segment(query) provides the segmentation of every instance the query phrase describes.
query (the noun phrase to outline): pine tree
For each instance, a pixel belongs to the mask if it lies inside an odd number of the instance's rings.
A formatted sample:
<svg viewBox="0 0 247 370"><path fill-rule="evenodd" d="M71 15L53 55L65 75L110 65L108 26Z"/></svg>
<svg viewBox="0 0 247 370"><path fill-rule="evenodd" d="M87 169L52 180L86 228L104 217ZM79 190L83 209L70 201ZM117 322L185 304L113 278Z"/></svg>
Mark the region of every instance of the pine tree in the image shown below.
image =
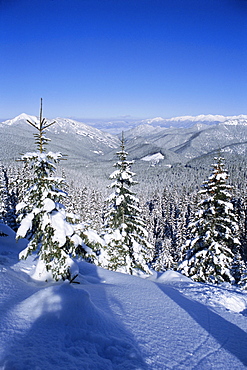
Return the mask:
<svg viewBox="0 0 247 370"><path fill-rule="evenodd" d="M238 199L234 202L235 210L237 214L238 222L240 230L240 237L239 235L241 245L240 249L240 253L242 258L245 263L247 263L247 199L246 197L244 198L240 198Z"/></svg>
<svg viewBox="0 0 247 370"><path fill-rule="evenodd" d="M3 178L2 174L1 172L0 181L0 219L2 223L4 219L5 209L4 194L5 190Z"/></svg>
<svg viewBox="0 0 247 370"><path fill-rule="evenodd" d="M64 183L63 178L53 176L57 167L54 165L64 158L61 153L46 152L46 147L49 140L45 135L45 130L56 122L48 123L42 116L42 98L39 123L35 123L28 120L27 122L39 132L34 134L38 151L24 154L21 159L27 167L32 169L33 177L27 179L23 185L26 190L23 201L17 205L17 209L19 216L20 225L16 235L17 239L25 236L29 241L26 249L21 252L20 257L25 259L30 253L37 252L39 257L39 266L45 266L46 271L50 271L54 280L67 279L73 279L70 272L70 268L73 263L71 257L75 257L79 249L83 255L86 253L85 249L78 247L83 244L80 237L75 231L76 225L72 224L68 219L65 208L62 203L63 198L67 195L63 189Z"/></svg>
<svg viewBox="0 0 247 370"><path fill-rule="evenodd" d="M241 245L240 246L239 253L235 256L234 267L236 266L237 274L238 285L243 289L247 289L247 204L246 199L245 199L240 198L236 200L234 204L238 219L238 222L240 230L239 237Z"/></svg>
<svg viewBox="0 0 247 370"><path fill-rule="evenodd" d="M104 238L106 242L106 249L104 255L104 259L101 259L101 265L112 270L120 271L126 273L133 274L136 269L139 269L149 273L149 270L147 266L148 250L150 246L147 241L148 234L144 226L144 223L140 215L139 200L130 188L137 183L133 178L135 175L131 170L132 161L127 160L128 153L125 150L125 141L122 134L121 145L121 151L117 152L118 160L113 166L117 169L110 175L110 179L114 180L110 186L114 191L107 200L107 210L105 216L105 233Z"/></svg>
<svg viewBox="0 0 247 370"><path fill-rule="evenodd" d="M1 197L0 216L5 224L6 224L15 231L18 229L17 217L16 212L16 207L18 200L18 191L17 187L14 188L13 184L17 182L17 178L11 182L9 178L9 175L7 170L3 165L2 167L2 178L0 191Z"/></svg>
<svg viewBox="0 0 247 370"><path fill-rule="evenodd" d="M224 281L234 283L237 272L237 268L232 266L238 261L233 257L238 255L239 246L240 244L237 236L238 230L238 226L234 212L230 194L231 186L226 184L228 176L227 172L224 167L224 159L219 156L213 166L213 172L206 182L204 182L203 190L199 193L207 197L199 203L200 210L195 214L195 218L189 225L190 232L191 236L182 248L184 257L182 262L179 266L179 270L186 275L197 281L203 282L220 283Z"/></svg>
<svg viewBox="0 0 247 370"><path fill-rule="evenodd" d="M173 252L171 247L172 243L172 227L168 220L167 214L167 210L170 210L170 206L168 201L169 197L165 188L161 193L156 190L151 200L147 203L149 211L149 228L151 225L151 241L154 246L152 259L151 264L152 269L159 271L165 271L174 267Z"/></svg>

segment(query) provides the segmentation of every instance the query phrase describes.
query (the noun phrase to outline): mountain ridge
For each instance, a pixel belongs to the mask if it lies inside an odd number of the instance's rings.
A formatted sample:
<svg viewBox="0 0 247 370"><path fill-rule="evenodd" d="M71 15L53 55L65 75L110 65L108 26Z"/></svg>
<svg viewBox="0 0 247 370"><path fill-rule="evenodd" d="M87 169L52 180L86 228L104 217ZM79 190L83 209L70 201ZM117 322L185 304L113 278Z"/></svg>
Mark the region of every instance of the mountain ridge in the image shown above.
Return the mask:
<svg viewBox="0 0 247 370"><path fill-rule="evenodd" d="M126 140L126 149L129 153L130 158L139 161L148 156L152 158L160 158L154 162L160 165L172 165L176 163L185 163L194 158L200 157L221 149L228 153L233 153L243 155L247 154L247 115L227 116L199 115L201 116L185 116L166 120L166 124L172 120L177 124L180 120L185 127L170 126L162 126L163 122L162 116L151 120L142 120L140 124L135 126L124 132ZM79 163L80 165L86 161L99 162L113 160L120 144L118 133L114 135L91 125L68 118L56 118L52 119L47 119L47 123L57 122L47 129L51 141L50 146L51 150L60 151L71 158L71 163ZM0 123L0 161L6 158L13 159L20 153L28 151L33 142L32 136L34 128L27 124L27 119L33 122L38 122L38 118L23 113L11 120ZM6 141L13 147L6 148ZM200 117L201 121L196 121Z"/></svg>
<svg viewBox="0 0 247 370"><path fill-rule="evenodd" d="M220 123L229 122L229 124L237 124L237 122L241 122L247 124L247 115L244 114L228 116L207 114L200 114L202 115L190 116L191 115L184 116L180 116L169 118L156 117L152 118L142 119L137 119L129 117L121 119L122 118L102 119L83 119L79 118L75 119L69 118L61 118L47 119L48 122L63 120L74 122L78 125L79 124L83 124L100 130L109 133L116 135L122 131L128 130L136 127L137 126L144 125L146 124L154 127L179 128L188 128L192 126L197 123L209 125ZM2 121L2 123L10 125L20 120L24 119L28 119L37 120L38 117L29 115L25 113L22 113L14 118Z"/></svg>

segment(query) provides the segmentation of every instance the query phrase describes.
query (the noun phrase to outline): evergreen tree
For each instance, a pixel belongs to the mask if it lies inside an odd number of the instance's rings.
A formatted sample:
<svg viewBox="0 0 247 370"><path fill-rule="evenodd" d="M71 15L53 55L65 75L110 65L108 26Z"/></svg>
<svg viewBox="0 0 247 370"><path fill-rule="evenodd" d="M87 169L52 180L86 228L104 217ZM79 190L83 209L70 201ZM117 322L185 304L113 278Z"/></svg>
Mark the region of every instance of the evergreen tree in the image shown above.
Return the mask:
<svg viewBox="0 0 247 370"><path fill-rule="evenodd" d="M106 249L101 259L101 265L112 270L116 270L126 273L133 274L134 270L139 269L149 273L147 265L149 245L147 241L148 234L145 228L140 214L139 201L130 188L137 183L133 178L135 175L130 169L133 162L126 159L128 154L125 150L125 142L122 134L121 147L121 151L117 152L118 160L113 166L117 169L110 175L110 179L114 180L110 186L114 191L107 200L107 210L105 216L105 233L104 237L106 244Z"/></svg>
<svg viewBox="0 0 247 370"><path fill-rule="evenodd" d="M237 214L238 222L240 230L239 236L241 245L240 250L241 257L246 264L247 262L247 199L245 198L238 198L234 203L234 207Z"/></svg>
<svg viewBox="0 0 247 370"><path fill-rule="evenodd" d="M70 280L74 278L71 275L70 268L73 263L71 257L75 257L79 249L82 254L86 253L85 248L80 247L82 244L82 240L75 230L77 226L69 222L64 205L63 207L62 201L66 194L62 189L64 185L63 178L53 176L56 169L55 164L59 162L64 157L60 153L46 152L46 147L49 140L45 135L45 130L56 122L48 123L42 116L42 99L39 123L35 123L28 120L27 122L39 132L34 134L38 151L24 154L21 159L27 167L31 168L33 173L33 177L27 179L24 185L26 190L23 201L17 205L19 216L20 225L16 233L17 238L26 237L29 241L26 249L21 252L20 257L25 259L30 254L37 250L39 258L38 266L45 266L46 270L51 272L53 279L58 280L67 278Z"/></svg>
<svg viewBox="0 0 247 370"><path fill-rule="evenodd" d="M168 200L170 196L167 196L167 191L165 188L162 193L155 191L153 198L148 202L149 214L149 225L151 225L151 240L154 247L153 253L153 257L150 265L154 270L159 271L164 271L170 269L174 267L174 263L172 254L172 247L171 249L172 242L171 238L172 234L172 227L168 220L167 213L170 209L170 205Z"/></svg>
<svg viewBox="0 0 247 370"><path fill-rule="evenodd" d="M204 182L203 190L199 192L207 197L198 204L200 208L196 214L194 220L189 225L191 236L182 248L183 252L183 260L178 269L186 275L197 281L216 283L220 283L225 281L233 283L238 273L237 265L233 266L238 261L233 257L238 255L239 247L240 243L237 237L238 230L238 226L234 212L230 194L231 186L226 184L228 176L227 172L224 167L224 162L223 158L219 156L213 166L213 172L207 181Z"/></svg>
<svg viewBox="0 0 247 370"><path fill-rule="evenodd" d="M3 221L5 212L4 201L4 185L2 173L0 175L0 219L2 223Z"/></svg>
<svg viewBox="0 0 247 370"><path fill-rule="evenodd" d="M243 289L247 289L247 206L246 199L239 198L234 202L235 210L237 214L240 231L239 235L240 243L241 243L239 252L235 257L234 266L237 271L237 277L238 283Z"/></svg>
<svg viewBox="0 0 247 370"><path fill-rule="evenodd" d="M247 290L247 267L246 263L242 260L240 263L240 279L238 283L238 284L242 289Z"/></svg>
<svg viewBox="0 0 247 370"><path fill-rule="evenodd" d="M17 187L14 188L13 184L18 182L17 181L17 177L14 182L14 180L10 181L9 176L7 170L3 165L2 168L2 178L0 190L1 197L0 216L5 224L6 224L15 231L16 231L18 227L16 211L16 207L18 200L18 191Z"/></svg>

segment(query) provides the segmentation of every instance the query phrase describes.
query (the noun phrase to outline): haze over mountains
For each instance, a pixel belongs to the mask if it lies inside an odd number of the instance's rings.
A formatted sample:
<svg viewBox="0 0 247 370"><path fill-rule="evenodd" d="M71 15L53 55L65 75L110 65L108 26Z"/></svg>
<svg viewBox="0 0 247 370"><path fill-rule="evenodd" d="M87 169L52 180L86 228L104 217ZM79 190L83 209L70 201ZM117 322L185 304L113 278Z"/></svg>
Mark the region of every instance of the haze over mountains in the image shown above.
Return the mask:
<svg viewBox="0 0 247 370"><path fill-rule="evenodd" d="M209 125L235 120L247 120L247 115L228 116L218 115L212 115L185 116L176 117L167 119L161 117L157 117L149 119L134 119L130 117L125 117L117 119L103 119L99 120L99 119L92 120L88 119L84 120L79 119L77 120L82 121L89 125L110 133L114 134L134 128L137 126L147 124L156 127L163 127L168 128L177 127L190 127L197 123L203 123Z"/></svg>
<svg viewBox="0 0 247 370"><path fill-rule="evenodd" d="M69 156L70 163L81 165L86 161L101 162L108 161L114 158L119 146L119 134L123 129L126 140L126 146L130 159L140 160L142 164L163 165L168 166L178 163L186 163L191 160L211 153L220 149L229 154L243 155L247 154L247 115L231 116L226 117L219 115L202 115L193 117L191 116L177 117L169 119L158 118L136 121L126 119L122 121L107 121L81 122L66 118L56 118L47 122L57 122L49 128L48 136L51 140L50 149L54 151L60 151ZM0 123L0 161L18 159L21 153L35 150L33 136L34 128L25 121L38 121L37 117L28 115L24 113L14 118ZM108 131L115 131L114 135Z"/></svg>

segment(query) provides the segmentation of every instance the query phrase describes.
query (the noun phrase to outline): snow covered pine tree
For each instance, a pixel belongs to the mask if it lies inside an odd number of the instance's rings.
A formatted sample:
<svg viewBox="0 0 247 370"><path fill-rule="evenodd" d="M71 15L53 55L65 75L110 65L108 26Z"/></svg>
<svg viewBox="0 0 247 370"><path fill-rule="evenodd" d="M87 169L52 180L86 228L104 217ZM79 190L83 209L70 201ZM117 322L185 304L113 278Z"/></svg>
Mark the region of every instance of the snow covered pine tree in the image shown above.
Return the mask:
<svg viewBox="0 0 247 370"><path fill-rule="evenodd" d="M81 254L87 253L86 247L82 248L83 243L80 237L75 231L76 226L68 221L65 207L60 203L66 193L58 188L65 186L63 178L55 177L53 175L56 169L55 164L64 158L60 153L46 152L46 146L49 140L45 135L45 130L56 122L48 123L42 116L42 98L41 100L40 119L38 123L26 121L31 125L39 132L34 134L38 152L27 153L21 157L21 161L25 162L25 165L31 168L33 172L33 178L28 179L24 184L26 191L23 201L18 204L16 208L19 213L19 217L20 225L17 231L16 238L22 238L26 237L29 241L28 245L20 254L20 258L24 259L36 250L39 258L36 270L36 277L37 273L41 279L47 275L54 280L67 279L72 281L74 277L72 270L76 266L71 257L76 257L78 245Z"/></svg>
<svg viewBox="0 0 247 370"><path fill-rule="evenodd" d="M116 270L123 273L132 274L139 270L150 273L147 263L148 255L148 251L151 247L147 240L148 234L144 226L144 223L140 216L139 201L135 195L129 188L137 183L133 178L135 174L130 169L133 162L126 159L128 154L125 150L125 141L122 133L121 146L121 151L117 152L119 160L113 166L117 168L109 177L115 180L110 186L114 191L107 200L107 210L105 216L105 230L104 239L106 243L106 248L102 252L100 259L100 265L111 270Z"/></svg>
<svg viewBox="0 0 247 370"><path fill-rule="evenodd" d="M18 195L14 188L13 189L13 184L17 184L15 183L17 182L12 179L10 182L9 175L7 169L2 166L1 171L2 181L1 179L0 186L0 219L12 229L15 231L18 229L16 210L16 205L18 201Z"/></svg>
<svg viewBox="0 0 247 370"><path fill-rule="evenodd" d="M228 177L227 172L224 167L224 159L220 156L215 158L215 164L213 164L213 172L206 182L204 182L203 188L199 193L207 196L207 198L201 201L198 205L202 208L195 214L194 220L189 224L190 237L182 248L184 258L178 267L179 271L197 281L215 283L227 282L234 283L237 270L232 267L238 260L234 261L234 256L239 256L238 252L240 243L237 237L238 230L238 226L231 201L231 195L229 192L232 186L225 184Z"/></svg>

